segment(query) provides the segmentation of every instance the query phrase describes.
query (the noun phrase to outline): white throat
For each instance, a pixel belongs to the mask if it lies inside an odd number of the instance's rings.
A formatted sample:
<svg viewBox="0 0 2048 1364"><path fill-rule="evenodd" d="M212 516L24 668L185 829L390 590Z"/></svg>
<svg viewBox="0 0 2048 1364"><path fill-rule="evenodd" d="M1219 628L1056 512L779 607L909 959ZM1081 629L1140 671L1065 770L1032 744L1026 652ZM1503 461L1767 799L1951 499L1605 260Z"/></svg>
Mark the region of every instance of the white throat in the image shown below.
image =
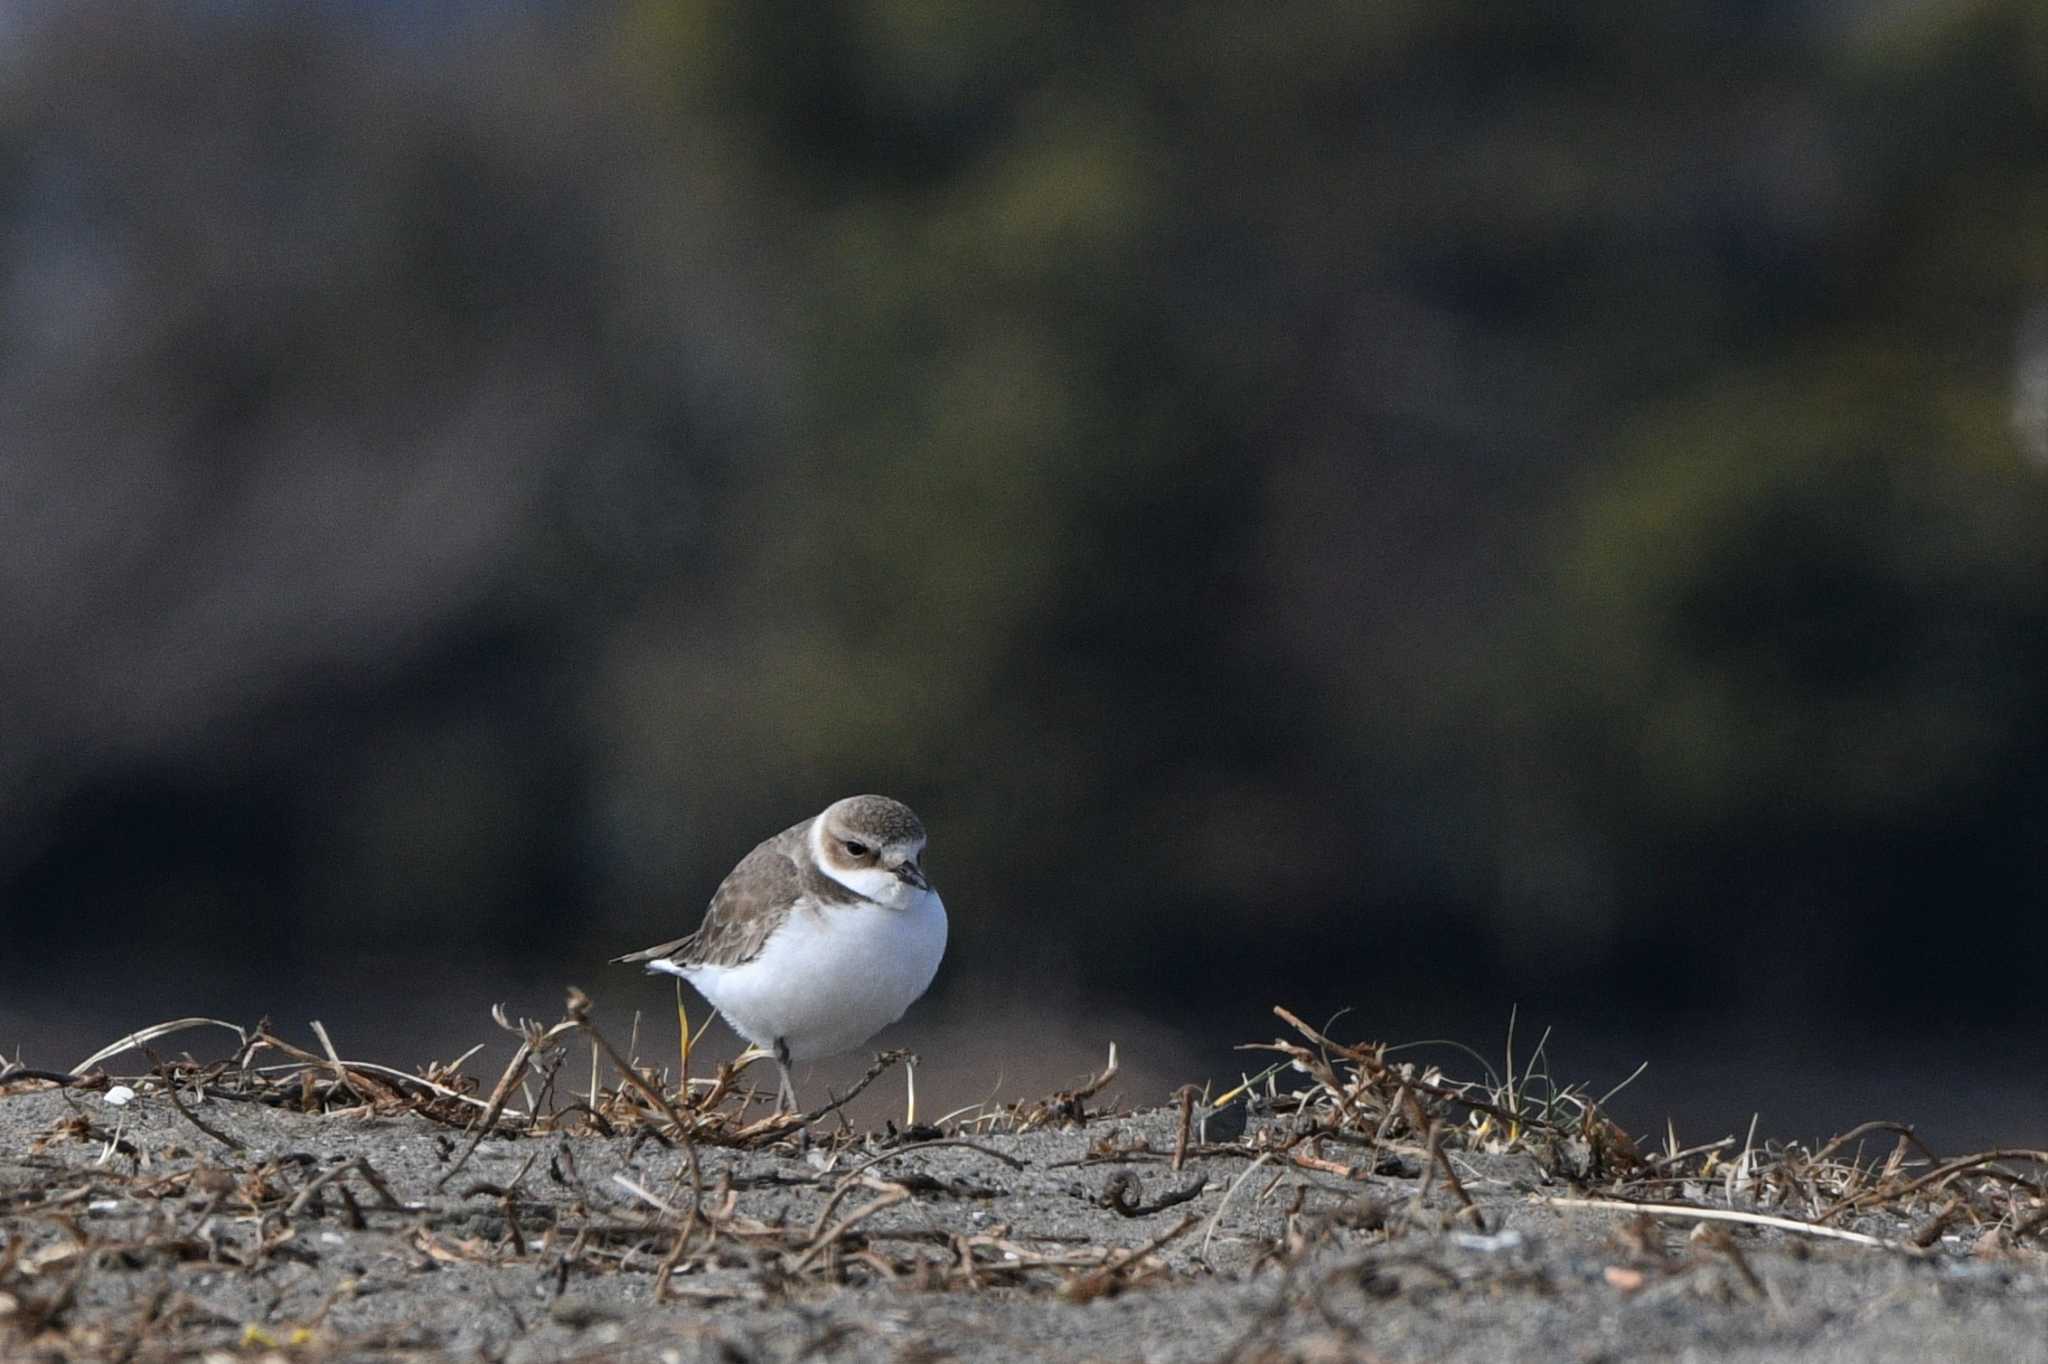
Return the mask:
<svg viewBox="0 0 2048 1364"><path fill-rule="evenodd" d="M807 834L807 843L814 862L827 877L865 897L889 908L902 908L912 903L915 897L926 893L907 883L890 871L877 867L844 868L836 865L826 852L823 814L813 819Z"/></svg>

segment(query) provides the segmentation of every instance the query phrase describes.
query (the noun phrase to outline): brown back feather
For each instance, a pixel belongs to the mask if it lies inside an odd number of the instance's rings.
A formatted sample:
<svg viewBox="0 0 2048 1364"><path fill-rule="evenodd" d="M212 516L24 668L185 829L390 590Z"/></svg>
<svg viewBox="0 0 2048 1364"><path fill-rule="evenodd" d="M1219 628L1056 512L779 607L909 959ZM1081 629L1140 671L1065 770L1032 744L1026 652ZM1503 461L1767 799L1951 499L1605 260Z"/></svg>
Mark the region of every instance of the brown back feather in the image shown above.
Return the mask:
<svg viewBox="0 0 2048 1364"><path fill-rule="evenodd" d="M807 819L758 844L721 882L698 929L686 937L613 959L620 964L668 959L679 965L740 965L758 955L770 934L787 918L787 906L802 901L821 907L858 903L867 898L825 875L811 860L805 839L812 821Z"/></svg>

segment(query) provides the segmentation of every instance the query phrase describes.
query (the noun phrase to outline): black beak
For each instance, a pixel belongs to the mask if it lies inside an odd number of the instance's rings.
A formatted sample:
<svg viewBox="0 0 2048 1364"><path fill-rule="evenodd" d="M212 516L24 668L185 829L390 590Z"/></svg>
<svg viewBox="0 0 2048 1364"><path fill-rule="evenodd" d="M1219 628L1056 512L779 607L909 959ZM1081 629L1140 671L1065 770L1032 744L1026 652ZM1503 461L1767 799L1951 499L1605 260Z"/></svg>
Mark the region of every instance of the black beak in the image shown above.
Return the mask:
<svg viewBox="0 0 2048 1364"><path fill-rule="evenodd" d="M907 860L895 867L895 874L903 881L919 889L930 890L929 882L915 861Z"/></svg>

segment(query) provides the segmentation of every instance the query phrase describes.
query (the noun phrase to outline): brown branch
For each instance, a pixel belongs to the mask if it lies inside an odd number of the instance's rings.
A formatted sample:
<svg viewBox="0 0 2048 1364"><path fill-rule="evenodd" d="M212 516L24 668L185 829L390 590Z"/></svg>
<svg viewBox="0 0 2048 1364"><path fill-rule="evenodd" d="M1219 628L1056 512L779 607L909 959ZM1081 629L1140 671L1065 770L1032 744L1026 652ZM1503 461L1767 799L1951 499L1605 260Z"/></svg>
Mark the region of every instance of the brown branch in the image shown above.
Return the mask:
<svg viewBox="0 0 2048 1364"><path fill-rule="evenodd" d="M676 1129L677 1138L682 1142L692 1198L688 1213L679 1234L682 1244L688 1243L702 1215L703 1183L701 1170L690 1133L677 1112L657 1088L651 1085L631 1067L589 1019L590 1000L581 990L570 988L567 1000L568 1020L556 1029L572 1024L586 1032L623 1077L644 1095L650 1099Z"/></svg>
<svg viewBox="0 0 2048 1364"><path fill-rule="evenodd" d="M885 1160L912 1152L940 1148L954 1147L968 1149L996 1160L1014 1170L1028 1169L1027 1163L987 1146L962 1138L940 1138L906 1145L880 1153L848 1171L844 1177L850 1178Z"/></svg>
<svg viewBox="0 0 2048 1364"><path fill-rule="evenodd" d="M1118 1257L1113 1255L1097 1269L1069 1280L1060 1286L1060 1295L1072 1301L1086 1302L1113 1290L1118 1276L1124 1271L1188 1232L1200 1219L1192 1213L1183 1217L1176 1226L1145 1244Z"/></svg>
<svg viewBox="0 0 2048 1364"><path fill-rule="evenodd" d="M487 1105L485 1113L459 1156L433 1187L438 1193L464 1167L482 1141L492 1133L503 1108L535 1049L535 1039L524 1037L495 1089ZM565 1021L548 1030L540 1040L544 1042L575 1025L573 1021Z"/></svg>
<svg viewBox="0 0 2048 1364"><path fill-rule="evenodd" d="M864 1178L859 1182L865 1187L881 1190L877 1198L849 1213L838 1222L816 1235L807 1249L788 1268L792 1274L800 1274L822 1250L836 1242L858 1223L875 1214L910 1198L910 1191L902 1186ZM834 1202L840 1196L835 1193Z"/></svg>
<svg viewBox="0 0 2048 1364"><path fill-rule="evenodd" d="M203 1121L185 1105L178 1093L178 1081L168 1065L152 1049L144 1048L144 1052L164 1085L165 1092L175 1110L198 1130L229 1149L239 1151L246 1149L245 1143Z"/></svg>
<svg viewBox="0 0 2048 1364"><path fill-rule="evenodd" d="M1820 1215L1820 1220L1827 1221L1843 1211L1860 1206L1876 1198L1892 1201L1900 1200L1929 1186L1944 1182L1971 1169L2004 1160L2024 1160L2048 1165L2048 1151L2024 1148L1999 1148L1951 1160L1892 1190L1866 1190L1839 1200ZM2038 1182L2011 1171L1993 1170L1988 1173L2018 1185L2038 1197L2048 1196L2048 1191Z"/></svg>

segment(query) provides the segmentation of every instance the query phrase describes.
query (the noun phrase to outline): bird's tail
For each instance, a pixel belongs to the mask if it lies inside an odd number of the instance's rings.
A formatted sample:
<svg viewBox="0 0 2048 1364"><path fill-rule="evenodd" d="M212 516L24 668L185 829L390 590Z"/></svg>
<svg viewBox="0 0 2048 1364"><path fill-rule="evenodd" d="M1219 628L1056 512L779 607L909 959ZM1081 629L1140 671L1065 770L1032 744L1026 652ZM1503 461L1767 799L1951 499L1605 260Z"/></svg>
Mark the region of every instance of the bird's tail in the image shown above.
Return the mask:
<svg viewBox="0 0 2048 1364"><path fill-rule="evenodd" d="M684 937L610 959L612 964L628 964L649 962L668 957L689 942L690 938ZM659 967L650 966L649 970L659 970Z"/></svg>

